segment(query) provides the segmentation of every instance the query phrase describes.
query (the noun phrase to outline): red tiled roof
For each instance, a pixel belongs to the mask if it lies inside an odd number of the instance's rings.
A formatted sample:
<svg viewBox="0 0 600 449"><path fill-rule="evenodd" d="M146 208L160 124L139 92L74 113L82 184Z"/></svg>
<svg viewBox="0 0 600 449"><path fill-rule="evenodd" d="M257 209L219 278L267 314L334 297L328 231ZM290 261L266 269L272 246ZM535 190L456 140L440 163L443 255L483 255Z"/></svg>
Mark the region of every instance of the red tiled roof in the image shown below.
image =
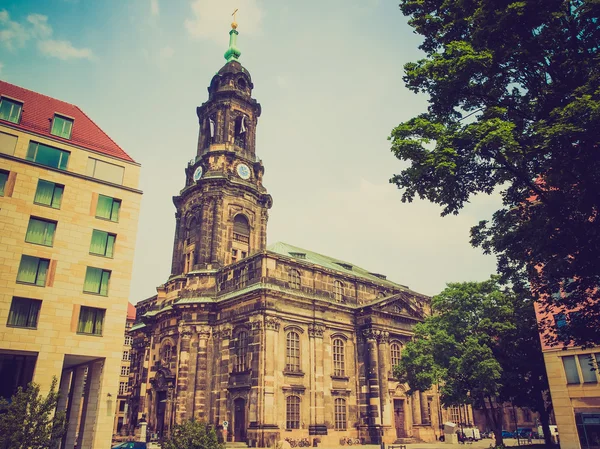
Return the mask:
<svg viewBox="0 0 600 449"><path fill-rule="evenodd" d="M128 303L127 316L127 320L135 320L136 316L136 309L134 305L130 303Z"/></svg>
<svg viewBox="0 0 600 449"><path fill-rule="evenodd" d="M0 123L6 123L21 129L39 134L69 144L74 144L106 155L133 162L135 161L121 148L77 106L44 95L0 80L0 94L23 102L23 106L20 123L16 124L9 122L0 119ZM52 122L55 112L74 119L71 139L66 139L50 134Z"/></svg>

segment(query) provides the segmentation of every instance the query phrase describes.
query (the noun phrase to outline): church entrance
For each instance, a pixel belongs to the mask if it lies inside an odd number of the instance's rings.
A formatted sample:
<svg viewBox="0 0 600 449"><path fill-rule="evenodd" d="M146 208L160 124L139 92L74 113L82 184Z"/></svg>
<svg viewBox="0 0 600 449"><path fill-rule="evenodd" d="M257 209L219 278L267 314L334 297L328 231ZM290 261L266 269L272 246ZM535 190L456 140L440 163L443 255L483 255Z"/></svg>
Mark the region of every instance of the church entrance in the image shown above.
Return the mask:
<svg viewBox="0 0 600 449"><path fill-rule="evenodd" d="M404 408L404 400L394 399L394 419L396 431L396 438L402 438L406 437L405 425Z"/></svg>
<svg viewBox="0 0 600 449"><path fill-rule="evenodd" d="M234 434L234 440L237 442L242 442L246 441L246 421L245 414L246 402L243 398L239 398L234 401L234 418L233 422Z"/></svg>
<svg viewBox="0 0 600 449"><path fill-rule="evenodd" d="M167 399L167 391L158 391L156 395L156 432L160 438L164 436L164 427L165 415Z"/></svg>

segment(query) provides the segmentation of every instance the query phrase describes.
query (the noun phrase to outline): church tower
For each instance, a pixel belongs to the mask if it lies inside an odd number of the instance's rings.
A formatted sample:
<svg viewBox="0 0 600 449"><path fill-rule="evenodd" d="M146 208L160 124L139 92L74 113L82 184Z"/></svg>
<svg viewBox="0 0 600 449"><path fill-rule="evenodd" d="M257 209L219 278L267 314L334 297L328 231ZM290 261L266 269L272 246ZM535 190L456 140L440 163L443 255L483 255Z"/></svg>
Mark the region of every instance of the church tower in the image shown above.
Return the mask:
<svg viewBox="0 0 600 449"><path fill-rule="evenodd" d="M199 122L199 135L196 157L187 165L185 187L173 200L176 207L176 225L172 265L172 275L184 274L192 270L221 268L265 249L268 210L272 205L272 199L262 184L264 169L262 162L257 158L255 150L257 122L261 112L260 104L252 97L253 84L250 74L238 61L241 53L236 44L238 34L237 25L234 21L230 33L229 47L224 56L227 62L212 79L208 91L208 100L196 109Z"/></svg>

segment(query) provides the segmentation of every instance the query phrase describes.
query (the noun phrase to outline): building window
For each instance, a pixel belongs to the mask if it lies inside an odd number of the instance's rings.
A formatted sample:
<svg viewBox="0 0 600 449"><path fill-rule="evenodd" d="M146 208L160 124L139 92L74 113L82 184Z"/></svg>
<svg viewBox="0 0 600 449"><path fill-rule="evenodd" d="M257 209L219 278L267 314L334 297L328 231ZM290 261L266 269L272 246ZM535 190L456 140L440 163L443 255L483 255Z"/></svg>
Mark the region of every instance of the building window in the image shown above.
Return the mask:
<svg viewBox="0 0 600 449"><path fill-rule="evenodd" d="M532 421L532 417L531 412L528 408L524 408L523 411L523 417L525 422L530 422Z"/></svg>
<svg viewBox="0 0 600 449"><path fill-rule="evenodd" d="M128 366L121 366L121 376L128 376L130 371L130 367Z"/></svg>
<svg viewBox="0 0 600 449"><path fill-rule="evenodd" d="M428 424L431 424L432 412L432 403L433 399L430 397L427 398L427 403L426 418L425 416L427 425Z"/></svg>
<svg viewBox="0 0 600 449"><path fill-rule="evenodd" d="M105 309L82 306L80 310L77 333L95 335L102 335L102 331L105 314Z"/></svg>
<svg viewBox="0 0 600 449"><path fill-rule="evenodd" d="M73 119L72 119L55 114L54 117L51 130L51 134L60 137L67 139L71 138L73 123Z"/></svg>
<svg viewBox="0 0 600 449"><path fill-rule="evenodd" d="M36 193L34 199L34 203L51 207L56 209L60 209L62 199L64 190L64 186L62 185L40 179L37 186Z"/></svg>
<svg viewBox="0 0 600 449"><path fill-rule="evenodd" d="M235 344L235 352L236 356L235 367L234 367L236 372L241 372L246 371L247 367L248 337L248 333L245 331L241 331L237 334L237 338Z"/></svg>
<svg viewBox="0 0 600 449"><path fill-rule="evenodd" d="M122 360L125 361L130 361L130 352L128 350L124 350L126 351L123 351L123 356Z"/></svg>
<svg viewBox="0 0 600 449"><path fill-rule="evenodd" d="M342 398L336 398L334 402L334 412L335 430L346 430L347 426L346 405L346 400Z"/></svg>
<svg viewBox="0 0 600 449"><path fill-rule="evenodd" d="M87 167L86 174L91 177L116 184L123 185L124 167L99 160L89 157Z"/></svg>
<svg viewBox="0 0 600 449"><path fill-rule="evenodd" d="M451 406L453 407L448 407L449 417L451 422L458 424L460 421L460 416L459 407L455 406Z"/></svg>
<svg viewBox="0 0 600 449"><path fill-rule="evenodd" d="M119 395L123 395L127 393L128 391L128 382L120 382L119 385Z"/></svg>
<svg viewBox="0 0 600 449"><path fill-rule="evenodd" d="M87 267L83 291L87 293L98 294L104 296L108 296L108 290L111 271L98 268L91 267Z"/></svg>
<svg viewBox="0 0 600 449"><path fill-rule="evenodd" d="M296 331L288 332L286 340L286 371L296 372L300 372L300 340L299 335Z"/></svg>
<svg viewBox="0 0 600 449"><path fill-rule="evenodd" d="M578 354L578 359L580 367L583 380L584 383L597 383L596 369L597 369L594 363L594 359L593 354Z"/></svg>
<svg viewBox="0 0 600 449"><path fill-rule="evenodd" d="M33 299L25 298L13 297L9 313L7 324L9 326L28 328L36 328L42 301Z"/></svg>
<svg viewBox="0 0 600 449"><path fill-rule="evenodd" d="M31 256L23 255L19 266L17 277L17 282L22 283L31 284L44 287L46 285L46 281L50 260Z"/></svg>
<svg viewBox="0 0 600 449"><path fill-rule="evenodd" d="M122 401L120 401L119 410L120 412L124 412L125 411L126 403L128 403L124 400Z"/></svg>
<svg viewBox="0 0 600 449"><path fill-rule="evenodd" d="M127 335L126 337L125 335L125 340L124 344L128 346L131 346L133 341L133 338L131 336Z"/></svg>
<svg viewBox="0 0 600 449"><path fill-rule="evenodd" d="M300 398L297 396L288 396L286 399L286 429L300 429Z"/></svg>
<svg viewBox="0 0 600 449"><path fill-rule="evenodd" d="M566 356L562 358L565 371L567 382L569 384L580 384L580 379L577 368L577 364L574 356Z"/></svg>
<svg viewBox="0 0 600 449"><path fill-rule="evenodd" d="M237 259L238 250L236 249L232 249L232 263L234 263L236 262L238 258Z"/></svg>
<svg viewBox="0 0 600 449"><path fill-rule="evenodd" d="M43 165L64 170L67 168L68 161L70 154L69 152L52 147L39 143L31 141L26 155L26 159Z"/></svg>
<svg viewBox="0 0 600 449"><path fill-rule="evenodd" d="M94 229L92 234L92 238L89 252L91 254L113 258L114 247L116 236L117 235Z"/></svg>
<svg viewBox="0 0 600 449"><path fill-rule="evenodd" d="M172 346L168 344L164 346L163 353L163 362L165 365L169 365L171 361L172 353Z"/></svg>
<svg viewBox="0 0 600 449"><path fill-rule="evenodd" d="M345 376L345 342L341 338L337 338L333 340L333 359L334 369L333 376Z"/></svg>
<svg viewBox="0 0 600 449"><path fill-rule="evenodd" d="M121 200L106 196L103 195L99 195L98 200L96 211L96 218L106 219L115 222L119 222L119 214L121 206Z"/></svg>
<svg viewBox="0 0 600 449"><path fill-rule="evenodd" d="M391 357L391 361L392 367L398 366L400 362L401 356L401 347L399 343L392 343L390 346Z"/></svg>
<svg viewBox="0 0 600 449"><path fill-rule="evenodd" d="M334 284L334 299L338 302L342 302L343 300L344 288L343 283L339 281L335 281Z"/></svg>
<svg viewBox="0 0 600 449"><path fill-rule="evenodd" d="M301 278L300 274L297 270L293 269L291 269L288 273L288 280L290 288L296 289L300 289L301 285Z"/></svg>
<svg viewBox="0 0 600 449"><path fill-rule="evenodd" d="M3 97L2 97L0 101L0 119L15 123L19 124L22 110L23 103Z"/></svg>
<svg viewBox="0 0 600 449"><path fill-rule="evenodd" d="M5 187L8 179L9 173L9 172L4 170L0 170L0 196L4 196L5 192Z"/></svg>
<svg viewBox="0 0 600 449"><path fill-rule="evenodd" d="M53 240L57 224L55 221L51 221L38 218L31 217L29 221L28 228L26 233L25 242L48 246L53 246Z"/></svg>

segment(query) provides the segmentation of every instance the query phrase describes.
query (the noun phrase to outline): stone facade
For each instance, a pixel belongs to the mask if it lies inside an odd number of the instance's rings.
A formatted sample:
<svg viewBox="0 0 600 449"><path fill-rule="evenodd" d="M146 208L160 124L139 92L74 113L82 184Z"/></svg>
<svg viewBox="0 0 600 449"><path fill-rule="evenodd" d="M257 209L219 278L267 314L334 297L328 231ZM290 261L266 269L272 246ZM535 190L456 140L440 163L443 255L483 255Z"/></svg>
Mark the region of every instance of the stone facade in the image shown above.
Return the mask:
<svg viewBox="0 0 600 449"><path fill-rule="evenodd" d="M60 397L58 408L68 411L69 429L61 447L71 449L75 446L85 449L109 447L113 426L114 400L117 396L120 364L141 195L137 189L140 167L113 143L111 147L97 146L99 138L110 144L108 137L75 106L0 81L1 101L12 101L23 106L22 114L13 121L0 119L0 170L8 175L0 201L0 362L0 382L3 396L10 396L18 386L25 386L30 380L39 383L43 394L49 390L53 376L59 381ZM111 257L92 253L90 244L94 229L116 235ZM110 275L106 291L94 292L86 291L85 282L88 267L100 268ZM118 219L108 220L96 217L99 195L121 200ZM42 243L28 240L31 219L55 223L55 232ZM68 163L61 167L53 166L55 158L31 158L30 146L32 142L46 147L48 152L68 152ZM71 139L49 135L54 113L73 118ZM122 183L107 182L99 171L90 170L90 162L122 168ZM40 181L62 188L62 199L48 204L39 199ZM22 269L27 256L32 260L47 261L47 271L40 265L33 277ZM17 318L20 301L38 305L35 313L30 308L27 322ZM99 312L94 319L95 329L81 328L84 309Z"/></svg>
<svg viewBox="0 0 600 449"><path fill-rule="evenodd" d="M225 431L227 441L244 441L251 445L270 446L282 438L320 438L324 444L340 444L340 438L360 438L372 443L414 438L433 442L439 434L439 400L434 390L406 396L407 386L399 384L392 376L392 365L399 360L402 347L413 335L413 328L429 311L429 298L349 263L281 243L266 248L266 227L272 200L262 183L264 169L255 152L255 134L261 107L251 96L253 85L249 73L235 59L227 63L210 82L208 101L197 109L200 130L196 158L187 166L185 188L173 199L177 210L171 277L157 289L157 295L137 303L137 323L133 326L132 393L129 421L133 428L143 417L148 423L149 435L167 435L175 424L192 418L209 422Z"/></svg>

